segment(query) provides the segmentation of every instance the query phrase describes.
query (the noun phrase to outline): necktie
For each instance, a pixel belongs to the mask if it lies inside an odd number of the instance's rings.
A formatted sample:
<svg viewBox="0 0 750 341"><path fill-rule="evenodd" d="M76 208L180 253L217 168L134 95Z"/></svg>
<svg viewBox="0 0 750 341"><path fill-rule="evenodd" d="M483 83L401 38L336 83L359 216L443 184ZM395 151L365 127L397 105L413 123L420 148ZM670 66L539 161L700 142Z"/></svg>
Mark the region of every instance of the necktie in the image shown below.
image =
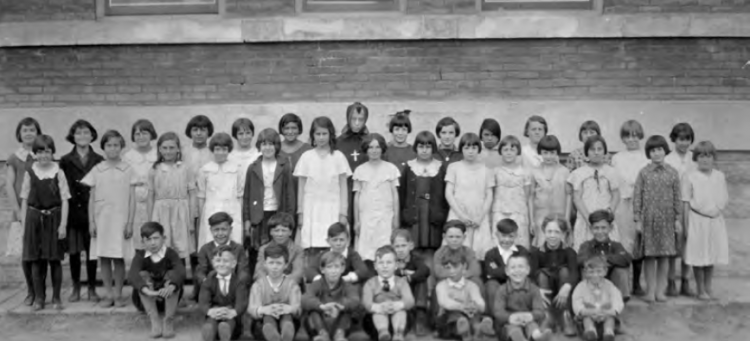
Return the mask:
<svg viewBox="0 0 750 341"><path fill-rule="evenodd" d="M390 284L388 280L386 279L384 279L383 282L383 291L385 292L389 292L391 288L390 289Z"/></svg>
<svg viewBox="0 0 750 341"><path fill-rule="evenodd" d="M221 286L222 294L226 296L228 293L228 279L225 277L221 277L222 281Z"/></svg>

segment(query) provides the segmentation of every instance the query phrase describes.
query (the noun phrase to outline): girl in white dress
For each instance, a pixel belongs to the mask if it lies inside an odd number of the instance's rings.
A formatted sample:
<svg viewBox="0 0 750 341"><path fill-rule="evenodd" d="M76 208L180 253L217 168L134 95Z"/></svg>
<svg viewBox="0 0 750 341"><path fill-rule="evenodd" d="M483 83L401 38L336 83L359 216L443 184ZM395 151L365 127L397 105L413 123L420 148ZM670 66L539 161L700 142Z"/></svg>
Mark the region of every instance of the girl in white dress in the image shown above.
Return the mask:
<svg viewBox="0 0 750 341"><path fill-rule="evenodd" d="M533 235L532 245L541 248L545 243L545 237L542 228L545 218L552 214L563 216L568 223L572 206L571 192L567 184L567 180L570 174L567 168L560 163L559 158L561 151L561 145L555 135L547 135L540 142L537 150L544 160L540 167L531 171L530 199L529 203L530 215L533 219L530 224L529 230ZM570 241L569 233L568 238L563 241L567 245Z"/></svg>
<svg viewBox="0 0 750 341"><path fill-rule="evenodd" d="M134 229L133 235L137 237L131 239L133 245L125 250L125 261L129 264L135 254L134 251L145 249L140 236L140 227L145 223L151 220L148 213L147 204L149 196L149 173L157 159L157 150L151 144L158 136L151 121L144 119L139 119L133 125L131 129L131 140L134 144L134 147L125 152L122 157L123 161L129 164L134 172L136 209L133 224Z"/></svg>
<svg viewBox="0 0 750 341"><path fill-rule="evenodd" d="M250 119L244 118L238 118L233 124L231 129L232 137L237 140L237 145L228 156L229 161L235 162L241 165L241 171L244 175L248 168L260 155L258 149L252 144L255 128L253 123Z"/></svg>
<svg viewBox="0 0 750 341"><path fill-rule="evenodd" d="M478 135L474 133L466 133L462 137L458 146L463 155L463 160L450 164L447 169L446 178L446 198L450 207L448 220L461 220L466 224L467 228L464 244L474 250L480 260L484 259L484 253L495 245L492 230L490 226L490 208L492 204L493 192L495 185L495 178L493 172L480 160L478 156L482 148L482 143Z"/></svg>
<svg viewBox="0 0 750 341"><path fill-rule="evenodd" d="M362 145L362 152L367 154L369 161L356 168L353 176L355 196L354 203L355 225L354 230L357 237L357 250L363 259L375 261L375 251L381 246L389 244L392 231L399 228L399 200L397 188L399 184L399 170L393 163L382 161L382 156L387 149L385 139L379 134L375 133L366 136Z"/></svg>
<svg viewBox="0 0 750 341"><path fill-rule="evenodd" d="M682 180L682 191L685 204L687 235L687 241L685 251L685 263L693 267L699 299L704 300L709 300L713 298L712 283L714 265L725 265L729 263L728 242L725 220L723 215L728 203L728 194L725 176L721 171L714 169L716 150L711 142L705 141L698 143L693 151L693 161L697 162L697 170L689 171Z"/></svg>
<svg viewBox="0 0 750 341"><path fill-rule="evenodd" d="M347 178L352 174L345 156L336 149L335 127L328 117L322 116L314 119L310 131L310 139L314 148L305 152L301 157L295 168L294 175L299 178L298 185L298 243L303 248L322 248L328 246L326 239L328 227L337 222L348 226L348 191Z"/></svg>
<svg viewBox="0 0 750 341"><path fill-rule="evenodd" d="M214 154L214 161L208 163L200 169L197 182L197 192L198 204L201 209L200 227L198 233L198 248L213 239L208 222L210 216L218 212L225 212L231 216L233 220L230 238L237 243L242 244L243 234L241 204L244 187L240 185L244 176L240 170L240 164L228 160L228 156L233 148L232 138L227 133L218 133L211 138L208 149Z"/></svg>
<svg viewBox="0 0 750 341"><path fill-rule="evenodd" d="M530 212L528 206L531 190L531 177L528 169L523 167L517 160L521 153L520 141L512 134L502 139L499 145L499 150L502 157L502 162L494 171L495 182L494 199L492 203L492 227L504 219L513 219L518 226L516 244L523 246L528 249L530 247L531 235L529 227L531 221Z"/></svg>
<svg viewBox="0 0 750 341"><path fill-rule="evenodd" d="M541 167L540 166L543 161L537 151L537 147L542 138L547 135L549 129L547 122L543 117L536 115L532 115L527 121L524 128L524 136L529 139L529 144L522 146L522 160L523 166L529 169Z"/></svg>

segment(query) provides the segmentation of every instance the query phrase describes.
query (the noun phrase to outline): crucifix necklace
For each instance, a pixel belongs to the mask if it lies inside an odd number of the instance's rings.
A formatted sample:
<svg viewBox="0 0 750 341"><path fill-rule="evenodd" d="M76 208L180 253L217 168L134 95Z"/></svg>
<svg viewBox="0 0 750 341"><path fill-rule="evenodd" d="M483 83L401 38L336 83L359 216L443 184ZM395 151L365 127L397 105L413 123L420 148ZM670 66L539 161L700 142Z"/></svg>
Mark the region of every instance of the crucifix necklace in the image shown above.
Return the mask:
<svg viewBox="0 0 750 341"><path fill-rule="evenodd" d="M358 156L360 155L355 149L351 155L353 158L356 163L358 160Z"/></svg>

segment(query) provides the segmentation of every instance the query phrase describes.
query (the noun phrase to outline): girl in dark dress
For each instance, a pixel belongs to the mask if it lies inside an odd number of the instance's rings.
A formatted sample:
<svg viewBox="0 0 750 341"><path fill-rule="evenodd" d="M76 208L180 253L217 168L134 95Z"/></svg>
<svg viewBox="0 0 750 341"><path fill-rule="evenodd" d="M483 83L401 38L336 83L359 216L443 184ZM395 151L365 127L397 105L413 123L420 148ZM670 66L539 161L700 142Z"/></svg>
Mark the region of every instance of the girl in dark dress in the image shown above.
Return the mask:
<svg viewBox="0 0 750 341"><path fill-rule="evenodd" d="M98 137L96 129L86 120L78 120L70 128L66 140L75 146L73 150L60 159L60 166L70 183L71 198L69 203L72 209L68 217L67 228L67 251L70 257L70 268L73 290L68 302L76 302L80 300L81 278L81 252L85 252L86 258L86 269L89 301L98 302L99 298L95 289L96 282L97 260L89 257L91 235L89 231L88 209L90 188L80 183L86 174L97 164L103 160L102 156L94 152L90 145Z"/></svg>
<svg viewBox="0 0 750 341"><path fill-rule="evenodd" d="M347 107L346 114L346 119L347 123L344 127L341 134L336 141L336 149L344 154L349 164L349 167L353 175L357 167L368 161L366 153L362 153L361 148L363 140L369 133L366 123L369 116L369 109L361 103L356 102ZM350 226L357 224L354 220L354 202L353 177L348 177L349 198L348 213ZM356 239L354 234L351 239L352 245Z"/></svg>
<svg viewBox="0 0 750 341"><path fill-rule="evenodd" d="M54 142L49 135L40 135L35 140L32 150L37 157L37 161L28 169L24 177L20 195L22 202L21 209L24 219L23 261L32 262L32 277L34 289L34 310L44 309L45 301L47 264L49 264L52 276L53 292L52 304L54 309L61 310L62 306L60 295L62 280L62 271L61 262L64 256L64 240L66 236L66 229L68 210L69 191L64 173L52 159L55 152Z"/></svg>

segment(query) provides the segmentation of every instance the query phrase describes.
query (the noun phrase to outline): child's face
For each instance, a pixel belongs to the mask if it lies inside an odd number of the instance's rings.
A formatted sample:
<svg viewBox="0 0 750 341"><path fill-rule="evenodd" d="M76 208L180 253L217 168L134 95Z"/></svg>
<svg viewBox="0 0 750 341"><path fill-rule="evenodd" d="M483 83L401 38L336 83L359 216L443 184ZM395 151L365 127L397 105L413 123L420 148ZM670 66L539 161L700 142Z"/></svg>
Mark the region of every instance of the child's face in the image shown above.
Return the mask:
<svg viewBox="0 0 750 341"><path fill-rule="evenodd" d="M713 169L714 167L714 163L715 161L713 156L709 154L702 154L697 157L697 161L698 169L701 171L708 171Z"/></svg>
<svg viewBox="0 0 750 341"><path fill-rule="evenodd" d="M453 146L456 138L456 132L455 127L452 123L451 125L444 126L440 131L439 137L441 144L442 145L448 147Z"/></svg>
<svg viewBox="0 0 750 341"><path fill-rule="evenodd" d="M468 146L468 145L463 147L462 152L464 160L471 162L477 160L478 154L479 156L479 147L477 146Z"/></svg>
<svg viewBox="0 0 750 341"><path fill-rule="evenodd" d="M107 159L112 160L119 160L122 149L121 140L120 138L111 138L104 144L104 152Z"/></svg>
<svg viewBox="0 0 750 341"><path fill-rule="evenodd" d="M377 140L373 139L368 146L367 154L370 161L379 160L381 159L382 155L382 149L379 144Z"/></svg>
<svg viewBox="0 0 750 341"><path fill-rule="evenodd" d="M237 132L236 137L237 135L237 141L240 148L244 149L251 148L252 146L253 133L249 128L245 127L241 127Z"/></svg>
<svg viewBox="0 0 750 341"><path fill-rule="evenodd" d="M587 280L594 284L598 284L602 282L602 281L605 277L607 272L607 269L603 267L597 266L598 267L588 268L585 271L585 275Z"/></svg>
<svg viewBox="0 0 750 341"><path fill-rule="evenodd" d="M588 151L588 156L590 164L595 165L599 165L604 162L604 158L605 150L603 145L599 140L592 145L590 147Z"/></svg>
<svg viewBox="0 0 750 341"><path fill-rule="evenodd" d="M408 136L408 128L406 127L399 126L393 128L392 131L393 138L395 142L401 144L405 143Z"/></svg>
<svg viewBox="0 0 750 341"><path fill-rule="evenodd" d="M88 128L82 127L84 128L76 128L73 137L76 146L83 147L88 147L91 142L93 138L91 132Z"/></svg>
<svg viewBox="0 0 750 341"><path fill-rule="evenodd" d="M515 257L510 258L506 267L506 273L511 280L516 283L520 283L524 281L528 276L530 272L530 268L528 262L523 258Z"/></svg>
<svg viewBox="0 0 750 341"><path fill-rule="evenodd" d="M300 130L297 123L295 122L290 122L285 125L282 130L282 133L286 141L291 143L292 142L296 141L300 133Z"/></svg>
<svg viewBox="0 0 750 341"><path fill-rule="evenodd" d="M276 155L276 147L273 142L267 141L263 141L260 145L260 151L264 158L269 159L275 159Z"/></svg>
<svg viewBox="0 0 750 341"><path fill-rule="evenodd" d="M532 143L537 144L545 135L545 125L539 122L530 122L527 132L529 139Z"/></svg>
<svg viewBox="0 0 750 341"><path fill-rule="evenodd" d="M146 250L152 253L158 252L162 247L164 243L164 237L160 232L156 232L147 237L142 237L142 240L145 245Z"/></svg>
<svg viewBox="0 0 750 341"><path fill-rule="evenodd" d="M417 149L417 158L423 161L429 161L433 159L433 153L432 146L429 144L418 144L416 149Z"/></svg>
<svg viewBox="0 0 750 341"><path fill-rule="evenodd" d="M234 270L237 263L235 256L231 252L225 251L220 254L213 257L212 262L213 267L219 275L224 276L231 274Z"/></svg>
<svg viewBox="0 0 750 341"><path fill-rule="evenodd" d="M332 261L321 268L321 272L325 278L328 283L334 283L339 281L345 269L343 262L337 261Z"/></svg>
<svg viewBox="0 0 750 341"><path fill-rule="evenodd" d="M36 127L32 124L32 125L22 125L19 134L21 138L22 143L31 146L38 134Z"/></svg>
<svg viewBox="0 0 750 341"><path fill-rule="evenodd" d="M545 150L541 150L541 152L540 156L542 157L544 164L549 165L554 165L559 163L559 156L556 151Z"/></svg>
<svg viewBox="0 0 750 341"><path fill-rule="evenodd" d="M591 129L586 129L582 131L581 130L580 137L581 141L584 142L590 137L598 135L598 134L595 130Z"/></svg>
<svg viewBox="0 0 750 341"><path fill-rule="evenodd" d="M513 233L505 234L498 231L496 231L495 235L499 245L504 249L507 250L511 248L512 248L515 243L517 237L517 233Z"/></svg>
<svg viewBox="0 0 750 341"><path fill-rule="evenodd" d="M665 158L666 154L665 150L661 147L652 148L649 155L652 162L659 164L663 163Z"/></svg>
<svg viewBox="0 0 750 341"><path fill-rule="evenodd" d="M133 136L136 147L140 148L144 148L149 146L153 138L149 132L147 131L141 130L139 129L134 132Z"/></svg>
<svg viewBox="0 0 750 341"><path fill-rule="evenodd" d="M630 135L622 138L622 140L625 145L627 149L627 150L632 151L640 149L640 140L638 136L634 134Z"/></svg>
<svg viewBox="0 0 750 341"><path fill-rule="evenodd" d="M329 146L330 136L329 131L325 128L319 127L315 127L314 138L316 147L325 147Z"/></svg>
<svg viewBox="0 0 750 341"><path fill-rule="evenodd" d="M216 145L218 146L214 146L212 153L213 153L214 159L215 162L221 164L227 161L227 160L229 153L229 148L225 146L220 146Z"/></svg>
<svg viewBox="0 0 750 341"><path fill-rule="evenodd" d="M214 241L220 245L224 245L229 242L229 237L231 233L232 227L228 222L222 222L218 224L211 226L210 229Z"/></svg>
<svg viewBox="0 0 750 341"><path fill-rule="evenodd" d="M340 234L333 237L328 237L327 241L332 251L343 253L346 249L349 244L349 236L345 232Z"/></svg>
<svg viewBox="0 0 750 341"><path fill-rule="evenodd" d="M605 220L601 220L591 225L591 231L595 239L600 242L604 242L609 240L609 234L612 228L610 223Z"/></svg>
<svg viewBox="0 0 750 341"><path fill-rule="evenodd" d="M502 158L505 163L510 164L515 163L518 156L518 150L516 146L512 144L506 144L501 147L500 152Z"/></svg>
<svg viewBox="0 0 750 341"><path fill-rule="evenodd" d="M675 149L681 154L685 154L688 150L692 143L690 139L682 137L678 137L675 141Z"/></svg>
<svg viewBox="0 0 750 341"><path fill-rule="evenodd" d="M553 248L555 248L560 245L564 237L564 233L561 230L559 224L555 221L551 221L545 226L543 231L547 245Z"/></svg>
<svg viewBox="0 0 750 341"><path fill-rule="evenodd" d="M409 257L409 255L413 248L413 243L409 241L402 237L396 237L393 242L393 246L396 252L398 259L405 259Z"/></svg>
<svg viewBox="0 0 750 341"><path fill-rule="evenodd" d="M359 133L362 129L364 126L366 121L364 112L355 112L351 114L349 122L349 126L351 130L355 133Z"/></svg>
<svg viewBox="0 0 750 341"><path fill-rule="evenodd" d="M458 249L462 246L465 236L461 230L457 228L449 228L444 234L444 238L447 246L452 249Z"/></svg>
<svg viewBox="0 0 750 341"><path fill-rule="evenodd" d="M282 225L277 225L271 229L270 234L274 241L278 244L286 244L289 240L291 236L292 232L290 228Z"/></svg>
<svg viewBox="0 0 750 341"><path fill-rule="evenodd" d="M165 140L158 146L158 151L161 155L165 161L170 162L176 161L179 150L178 146L176 141L172 140Z"/></svg>
<svg viewBox="0 0 750 341"><path fill-rule="evenodd" d="M191 139L193 140L194 144L204 144L207 142L208 136L208 128L206 127L192 127L191 130Z"/></svg>
<svg viewBox="0 0 750 341"><path fill-rule="evenodd" d="M386 278L392 277L395 271L396 267L396 255L392 253L387 253L376 259L375 263L375 267L379 276Z"/></svg>
<svg viewBox="0 0 750 341"><path fill-rule="evenodd" d="M495 147L499 141L499 138L490 131L486 129L484 129L481 133L481 139L484 144L484 147L488 149L489 150Z"/></svg>
<svg viewBox="0 0 750 341"><path fill-rule="evenodd" d="M270 277L278 277L282 275L284 270L286 266L286 262L283 256L282 257L272 258L265 258L264 265L266 270Z"/></svg>
<svg viewBox="0 0 750 341"><path fill-rule="evenodd" d="M460 281L464 274L466 268L466 264L463 263L456 265L448 263L449 264L444 264L444 267L448 274L448 278L455 282Z"/></svg>
<svg viewBox="0 0 750 341"><path fill-rule="evenodd" d="M36 152L37 161L39 165L44 167L50 165L53 159L53 154L51 150L49 149L43 149L45 150L40 150Z"/></svg>

